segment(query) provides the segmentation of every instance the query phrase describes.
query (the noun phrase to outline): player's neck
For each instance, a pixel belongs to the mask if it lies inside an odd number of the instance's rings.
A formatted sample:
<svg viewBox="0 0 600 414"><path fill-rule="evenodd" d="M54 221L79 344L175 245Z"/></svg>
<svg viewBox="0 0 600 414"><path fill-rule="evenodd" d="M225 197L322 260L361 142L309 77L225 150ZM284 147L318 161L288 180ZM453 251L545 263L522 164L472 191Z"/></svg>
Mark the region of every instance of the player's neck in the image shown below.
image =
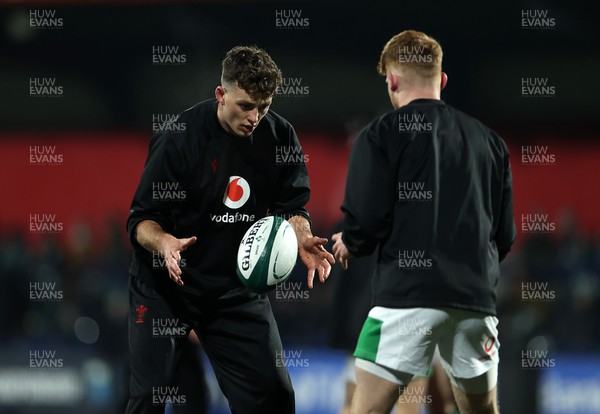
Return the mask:
<svg viewBox="0 0 600 414"><path fill-rule="evenodd" d="M218 122L223 129L228 133L233 134L233 132L230 127L224 119L221 104L217 105L217 116Z"/></svg>
<svg viewBox="0 0 600 414"><path fill-rule="evenodd" d="M440 100L440 90L436 88L413 88L411 89L403 90L395 92L393 96L393 105L395 109L399 108L408 104L412 101L418 99L429 99Z"/></svg>

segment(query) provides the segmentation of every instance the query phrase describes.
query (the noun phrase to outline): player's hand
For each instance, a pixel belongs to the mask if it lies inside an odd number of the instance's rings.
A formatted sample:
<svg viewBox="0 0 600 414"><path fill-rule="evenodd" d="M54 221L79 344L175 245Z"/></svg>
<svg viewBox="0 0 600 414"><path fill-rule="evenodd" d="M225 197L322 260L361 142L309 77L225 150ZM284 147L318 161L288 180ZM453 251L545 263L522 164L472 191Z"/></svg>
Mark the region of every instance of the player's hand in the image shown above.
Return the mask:
<svg viewBox="0 0 600 414"><path fill-rule="evenodd" d="M309 221L304 217L300 215L290 217L288 221L293 228L296 234L298 243L299 254L302 261L306 266L308 270L307 282L309 290L313 288L313 282L316 269L321 283L325 282L329 275L331 270L331 265L336 262L332 254L326 251L323 245L327 243L327 239L314 236L312 234Z"/></svg>
<svg viewBox="0 0 600 414"><path fill-rule="evenodd" d="M338 232L332 236L332 240L334 241L333 250L335 258L341 265L344 270L348 270L348 260L353 257L348 250L342 239L342 232Z"/></svg>
<svg viewBox="0 0 600 414"><path fill-rule="evenodd" d="M184 284L181 278L182 272L180 266L181 260L181 252L185 251L190 246L195 243L197 239L195 236L188 238L184 238L178 239L171 235L165 233L162 238L161 243L161 254L165 260L165 264L168 270L169 276L174 282L181 286Z"/></svg>
<svg viewBox="0 0 600 414"><path fill-rule="evenodd" d="M323 246L329 241L325 238L311 236L298 240L299 254L301 259L308 269L307 283L309 289L313 289L313 281L316 269L319 279L323 284L327 279L331 270L331 265L335 263L335 260L332 254L327 251Z"/></svg>

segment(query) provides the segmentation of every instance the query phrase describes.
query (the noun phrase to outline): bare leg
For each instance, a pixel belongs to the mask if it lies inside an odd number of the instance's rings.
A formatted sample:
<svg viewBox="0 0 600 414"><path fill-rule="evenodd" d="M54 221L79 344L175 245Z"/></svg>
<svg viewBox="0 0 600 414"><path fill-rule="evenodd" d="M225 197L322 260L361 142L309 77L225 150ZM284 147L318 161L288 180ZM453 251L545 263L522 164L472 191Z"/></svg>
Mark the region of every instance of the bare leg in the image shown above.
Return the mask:
<svg viewBox="0 0 600 414"><path fill-rule="evenodd" d="M428 378L414 378L404 390L403 397L399 397L396 406L396 414L419 414L422 399L427 399Z"/></svg>
<svg viewBox="0 0 600 414"><path fill-rule="evenodd" d="M351 412L351 407L352 401L356 388L356 384L351 382L346 382L346 388L344 404L340 413L341 414L350 414Z"/></svg>
<svg viewBox="0 0 600 414"><path fill-rule="evenodd" d="M453 384L452 387L456 401L460 410L461 414L499 414L499 411L497 403L497 388L495 387L487 393L479 394L468 394Z"/></svg>
<svg viewBox="0 0 600 414"><path fill-rule="evenodd" d="M357 384L352 403L351 414L389 414L400 394L400 386L368 372L356 366Z"/></svg>
<svg viewBox="0 0 600 414"><path fill-rule="evenodd" d="M432 366L432 375L429 380L429 393L432 399L432 404L430 410L432 414L444 414L455 413L458 408L454 400L453 392L450 380L439 361L434 359L434 362Z"/></svg>

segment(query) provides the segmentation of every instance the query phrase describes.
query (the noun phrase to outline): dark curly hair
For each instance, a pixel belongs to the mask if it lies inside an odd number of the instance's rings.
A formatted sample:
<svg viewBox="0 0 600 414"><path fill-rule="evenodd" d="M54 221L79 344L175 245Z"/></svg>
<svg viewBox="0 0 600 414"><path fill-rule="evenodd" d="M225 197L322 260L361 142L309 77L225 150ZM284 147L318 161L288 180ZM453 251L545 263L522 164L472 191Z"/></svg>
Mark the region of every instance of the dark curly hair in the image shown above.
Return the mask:
<svg viewBox="0 0 600 414"><path fill-rule="evenodd" d="M282 72L272 59L267 52L255 46L237 46L228 51L222 62L222 82L236 85L243 89L253 99L258 99L262 100L267 99L275 94L276 88L280 85L282 78Z"/></svg>

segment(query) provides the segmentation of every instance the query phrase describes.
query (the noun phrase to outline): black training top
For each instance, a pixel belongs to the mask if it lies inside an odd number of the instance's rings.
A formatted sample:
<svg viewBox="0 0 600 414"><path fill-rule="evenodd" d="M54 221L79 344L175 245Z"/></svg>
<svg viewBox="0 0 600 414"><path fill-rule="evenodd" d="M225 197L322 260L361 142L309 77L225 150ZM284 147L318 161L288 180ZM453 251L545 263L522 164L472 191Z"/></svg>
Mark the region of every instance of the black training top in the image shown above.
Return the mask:
<svg viewBox="0 0 600 414"><path fill-rule="evenodd" d="M499 263L509 251L516 235L513 212L512 179L507 146L499 136L475 119L447 105L442 100L418 99L375 120L361 132L352 150L342 211L345 215L343 239L350 252L356 256L368 255L380 243L377 268L373 283L373 305L396 308L417 307L448 307L464 309L496 315L496 287L499 276Z"/></svg>
<svg viewBox="0 0 600 414"><path fill-rule="evenodd" d="M303 155L295 130L286 120L272 111L266 114L250 137L239 137L225 132L217 118L217 100L202 102L183 112L177 119L165 125L152 138L145 167L131 206L127 228L134 251L130 274L153 285L170 279L161 254L148 252L135 241L134 230L142 220L154 220L167 232L178 238L197 236L198 240L183 253L181 265L184 288L215 298L241 285L235 273L238 247L243 234L254 222L267 215L281 215L287 218L293 215L309 217L305 207L310 195L309 181Z"/></svg>

